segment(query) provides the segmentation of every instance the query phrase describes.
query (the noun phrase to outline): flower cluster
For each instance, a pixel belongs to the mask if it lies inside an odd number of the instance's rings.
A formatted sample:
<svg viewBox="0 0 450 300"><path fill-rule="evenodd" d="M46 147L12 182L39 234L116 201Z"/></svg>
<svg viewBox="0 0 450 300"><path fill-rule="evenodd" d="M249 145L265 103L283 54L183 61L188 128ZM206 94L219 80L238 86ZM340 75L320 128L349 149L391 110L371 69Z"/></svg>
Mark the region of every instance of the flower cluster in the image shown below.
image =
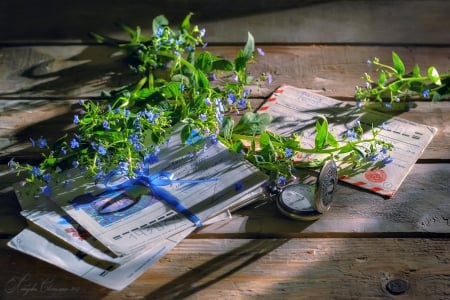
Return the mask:
<svg viewBox="0 0 450 300"><path fill-rule="evenodd" d="M377 138L377 130L372 130L372 138L362 139L362 127L358 124L338 139L329 128L325 117L317 120L315 144L313 148L303 148L300 135L285 137L265 130L272 120L271 115L245 112L236 126L230 114L251 108L249 100L250 94L249 86L253 77L248 74L247 65L254 62L256 55L265 56L264 50L255 47L253 36L249 33L245 47L237 52L235 59L231 60L216 56L209 52L203 40L206 30L190 24L191 13L183 21L178 30L172 29L164 16L157 16L152 23L153 34L149 37L143 36L139 27L134 30L126 26L122 26L130 36L130 41L118 42L94 33L99 42L111 43L123 50L131 71L138 75L137 82L119 89L102 93L104 100L79 100L79 108L73 117L74 131L59 139L50 147L45 138L31 139L32 146L45 150L43 161L37 165L19 163L11 159L9 166L16 171L28 173L27 182L38 183L41 193L50 196L52 184L65 184L70 181L65 170L74 169L87 174L97 181L107 178L112 173L134 178L141 174L144 166L157 161L160 146L166 142L175 124L182 124L181 140L190 144L193 131L213 143L221 142L231 150L242 154L246 159L271 176L276 185L284 185L294 175L296 167L319 167L327 160L332 158L350 162L355 168L366 162L390 163L389 152L393 146ZM273 81L270 73L263 73L256 79L257 83ZM316 159L306 160L298 159L304 154L319 154ZM234 187L239 190L242 186L238 184ZM433 94L435 90L427 92Z"/></svg>
<svg viewBox="0 0 450 300"><path fill-rule="evenodd" d="M25 172L29 175L27 181L41 183L42 190L46 195L50 194L49 181L65 182L63 178L57 178L62 170L76 168L91 175L95 180L100 180L112 172L119 172L131 178L135 177L144 161L157 159L158 147L165 142L170 135L173 125L181 123L185 124L180 134L182 141L186 142L194 131L216 143L226 112L239 111L251 107L248 98L251 92L247 87L251 77L247 73L247 65L254 62L255 54L264 55L262 49L256 50L253 37L250 33L244 48L238 52L234 60L218 57L209 52L203 39L207 30L190 24L191 13L182 22L177 30L171 28L167 19L163 16L156 17L152 24L153 34L149 37L142 35L139 26L134 30L126 26L121 26L130 36L130 41L118 42L97 34L92 35L100 42L113 44L123 50L125 59L132 72L138 73L138 82L116 90L103 92L104 100L79 100L79 109L73 117L74 131L58 140L51 148L43 137L32 141L32 146L45 150L44 160L39 165L23 164L10 160L10 167L19 172ZM228 80L222 80L220 85L215 82L220 75Z"/></svg>
<svg viewBox="0 0 450 300"><path fill-rule="evenodd" d="M407 73L404 62L397 53L392 52L392 66L387 64L381 63L379 59L375 58L367 61L368 66L374 66L378 74L378 78L373 78L369 73L364 73L363 78L366 83L362 86L355 87L355 97L358 102L358 105L362 105L362 102L373 100L383 102L384 98L389 101L384 104L386 108L391 108L392 103L399 102L406 99L417 98L430 99L433 101L438 101L443 99L450 98L450 73L440 75L434 66L428 67L426 75L422 74L419 66L416 64L413 68L412 72Z"/></svg>

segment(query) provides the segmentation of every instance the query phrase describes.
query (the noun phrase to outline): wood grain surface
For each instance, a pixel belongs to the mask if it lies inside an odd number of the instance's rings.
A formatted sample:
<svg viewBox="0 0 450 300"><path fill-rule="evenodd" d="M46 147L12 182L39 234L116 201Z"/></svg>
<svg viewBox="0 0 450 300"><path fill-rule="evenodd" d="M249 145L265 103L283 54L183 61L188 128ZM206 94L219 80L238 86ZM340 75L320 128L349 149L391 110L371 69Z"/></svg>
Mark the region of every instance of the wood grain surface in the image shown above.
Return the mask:
<svg viewBox="0 0 450 300"><path fill-rule="evenodd" d="M175 24L189 11L195 12L193 22L207 27L208 51L231 59L243 45L248 31L253 33L257 43L265 52L250 69L253 74L268 73L273 74L274 82L252 87L252 104L255 109L281 84L288 84L352 103L355 86L364 84L362 74L375 72L367 64L367 59L375 57L390 63L392 50L404 59L407 71L417 63L424 69L432 64L442 73L450 71L449 0L343 1L238 1L214 2L201 0L189 1L106 1L6 0L0 2L0 156L0 299L94 299L120 300L130 299L450 299L450 101L431 102L416 98L410 111L400 104L388 110L375 103L371 108L437 128L437 133L394 196L388 199L340 182L330 211L315 222L293 221L282 216L271 201L260 201L239 209L230 218L197 230L143 274L139 279L122 291L111 291L7 247L8 240L27 226L11 185L21 179L9 170L7 163L11 158L22 161L38 161L42 156L30 146L29 139L44 136L52 140L73 129L72 122L78 99L99 100L100 92L128 84L135 80L116 48L96 44L86 33L93 30L119 38L126 38L113 23L119 21L133 26L141 25L146 34L154 16L164 12Z"/></svg>

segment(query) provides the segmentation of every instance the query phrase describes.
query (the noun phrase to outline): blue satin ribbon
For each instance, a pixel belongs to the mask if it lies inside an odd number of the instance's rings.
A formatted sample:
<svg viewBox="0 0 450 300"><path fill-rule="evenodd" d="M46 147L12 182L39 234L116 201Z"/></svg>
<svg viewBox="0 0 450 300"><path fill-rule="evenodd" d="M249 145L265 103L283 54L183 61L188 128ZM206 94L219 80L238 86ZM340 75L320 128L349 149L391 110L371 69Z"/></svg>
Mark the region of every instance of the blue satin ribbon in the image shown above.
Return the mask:
<svg viewBox="0 0 450 300"><path fill-rule="evenodd" d="M183 205L180 202L177 198L162 188L160 187L176 183L188 183L193 184L210 182L218 180L217 178L196 180L180 180L174 179L174 175L172 173L165 171L158 172L154 174L150 174L148 165L144 174L140 175L136 178L128 180L122 183L112 186L108 186L108 181L115 175L120 174L120 172L116 171L109 173L104 182L105 186L108 191L113 191L130 187L138 183L142 183L148 187L153 194L168 204L177 212L182 214L198 227L202 226L201 220L195 214L190 211Z"/></svg>

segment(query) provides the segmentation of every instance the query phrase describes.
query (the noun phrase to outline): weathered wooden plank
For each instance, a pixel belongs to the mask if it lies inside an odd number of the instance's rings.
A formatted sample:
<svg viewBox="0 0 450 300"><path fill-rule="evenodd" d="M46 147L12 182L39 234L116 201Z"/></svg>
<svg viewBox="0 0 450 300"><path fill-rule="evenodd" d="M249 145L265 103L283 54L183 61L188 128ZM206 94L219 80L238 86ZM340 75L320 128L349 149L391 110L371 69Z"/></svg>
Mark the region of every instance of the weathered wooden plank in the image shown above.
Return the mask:
<svg viewBox="0 0 450 300"><path fill-rule="evenodd" d="M71 46L56 46L4 47L0 49L0 98L7 99L83 98L98 97L102 90L110 90L134 82L135 78L117 54L117 49L98 45L85 45ZM365 46L329 45L275 46L261 46L267 54L257 57L257 63L249 66L250 73L257 76L262 73L269 73L273 75L273 84L264 83L259 87L253 87L254 96L267 97L278 86L283 83L303 88L317 90L328 96L343 99L353 99L355 86L365 84L361 76L366 72L370 73L375 71L366 64L369 58L377 57L386 62L391 62L391 52L395 51L403 58L407 70L411 70L416 62L423 68L433 65L442 73L450 70L449 47ZM243 45L233 46L209 47L212 53L232 59Z"/></svg>
<svg viewBox="0 0 450 300"><path fill-rule="evenodd" d="M416 164L392 199L385 199L375 194L344 184L339 185L332 208L325 215L315 222L306 222L290 220L279 213L274 204L270 202L263 205L251 205L233 213L233 218L204 227L193 235L200 237L252 237L256 236L277 237L312 237L339 236L353 236L392 235L405 236L431 234L450 234L450 204L448 197L450 190L450 164ZM20 208L9 182L18 180L12 173L7 173L0 179L3 186L0 190L0 233L6 236L18 233L25 225L23 218L19 214Z"/></svg>
<svg viewBox="0 0 450 300"><path fill-rule="evenodd" d="M243 1L235 0L210 2L205 0L184 1L163 1L157 2L135 1L131 4L126 2L95 1L81 0L68 3L52 0L39 1L39 5L31 5L27 0L3 0L0 5L0 27L8 30L1 30L0 40L13 42L48 41L72 41L89 40L87 33L93 31L109 34L118 37L123 37L123 33L114 23L119 21L133 27L139 25L143 27L144 34L148 34L151 27L151 21L156 15L164 14L175 24L179 24L187 13L194 12L193 23L207 27L207 41L225 43L245 41L248 31L252 32L259 41L266 43L379 43L439 44L450 43L447 29L449 25L448 13L450 6L448 1L443 0L349 1L327 1L313 0L291 1L267 1L255 0Z"/></svg>
<svg viewBox="0 0 450 300"><path fill-rule="evenodd" d="M118 50L112 47L80 45L82 46L8 47L0 49L0 97L4 98L8 96L12 98L22 95L27 95L32 98L42 99L43 96L61 98L79 98L99 96L102 90L110 90L125 85L123 73L128 71L128 67L118 58L113 56ZM128 84L133 76L128 75Z"/></svg>
<svg viewBox="0 0 450 300"><path fill-rule="evenodd" d="M110 300L130 298L135 299L250 299L387 299L395 297L386 287L387 283L395 279L404 281L407 285L406 290L395 298L404 299L447 299L450 288L450 241L446 239L400 239L396 238L376 239L358 239L333 238L321 239L186 239L123 291L109 291L33 258L8 250L0 250L1 281L3 285L0 290L2 299L106 299Z"/></svg>
<svg viewBox="0 0 450 300"><path fill-rule="evenodd" d="M325 215L315 222L301 222L288 219L280 214L272 202L255 208L254 204L235 212L233 218L210 225L199 231L197 235L213 236L219 234L228 234L239 233L253 235L272 236L318 236L355 234L412 233L450 233L450 204L448 200L448 195L450 191L450 166L446 164L419 164L414 167L401 186L398 192L391 199L385 199L381 197L348 185L340 184L334 198L333 206Z"/></svg>

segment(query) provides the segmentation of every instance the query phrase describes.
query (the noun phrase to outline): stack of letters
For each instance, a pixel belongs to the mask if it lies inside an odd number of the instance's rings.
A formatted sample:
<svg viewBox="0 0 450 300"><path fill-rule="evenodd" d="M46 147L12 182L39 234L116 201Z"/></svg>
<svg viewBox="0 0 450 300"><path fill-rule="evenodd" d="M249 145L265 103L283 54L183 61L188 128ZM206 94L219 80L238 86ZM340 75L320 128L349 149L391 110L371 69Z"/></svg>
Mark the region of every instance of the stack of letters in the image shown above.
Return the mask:
<svg viewBox="0 0 450 300"><path fill-rule="evenodd" d="M207 142L194 151L192 145L181 144L179 131L175 130L172 137L161 149L157 161L150 164L144 180L133 180L115 175L106 183L94 183L78 170L71 170L64 181L54 185L52 196L36 198L29 187L17 185L15 190L22 208L22 213L30 225L9 242L10 247L38 258L105 287L118 290L123 289L133 281L198 227L227 217L231 211L261 197L266 176L238 155L230 152L223 144Z"/></svg>

